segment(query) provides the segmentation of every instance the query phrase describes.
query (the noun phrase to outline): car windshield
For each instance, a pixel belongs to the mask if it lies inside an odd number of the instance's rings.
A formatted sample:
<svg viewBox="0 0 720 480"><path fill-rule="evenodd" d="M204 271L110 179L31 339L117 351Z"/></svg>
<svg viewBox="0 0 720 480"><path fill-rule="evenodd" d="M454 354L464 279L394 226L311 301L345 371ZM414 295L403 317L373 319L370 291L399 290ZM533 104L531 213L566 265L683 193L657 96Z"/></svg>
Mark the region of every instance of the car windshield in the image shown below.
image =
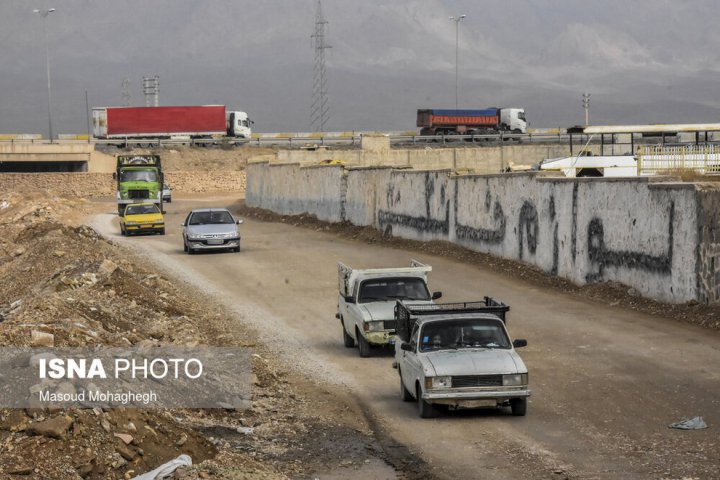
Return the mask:
<svg viewBox="0 0 720 480"><path fill-rule="evenodd" d="M223 224L231 224L235 223L230 213L226 211L211 211L206 212L197 212L192 214L189 221L189 225Z"/></svg>
<svg viewBox="0 0 720 480"><path fill-rule="evenodd" d="M152 204L153 205L131 205L127 207L126 211L126 215L135 215L146 214L161 213L156 205Z"/></svg>
<svg viewBox="0 0 720 480"><path fill-rule="evenodd" d="M392 278L367 280L361 284L359 298L359 303L363 303L396 299L413 300L430 300L430 295L426 285L423 279L415 277L409 278Z"/></svg>
<svg viewBox="0 0 720 480"><path fill-rule="evenodd" d="M446 320L428 323L423 326L420 335L420 351L424 352L448 349L473 348L491 348L510 349L510 342L499 319L463 319L450 321Z"/></svg>
<svg viewBox="0 0 720 480"><path fill-rule="evenodd" d="M120 175L120 181L123 182L137 181L152 182L157 182L157 174L156 170L149 169L147 170L123 170Z"/></svg>

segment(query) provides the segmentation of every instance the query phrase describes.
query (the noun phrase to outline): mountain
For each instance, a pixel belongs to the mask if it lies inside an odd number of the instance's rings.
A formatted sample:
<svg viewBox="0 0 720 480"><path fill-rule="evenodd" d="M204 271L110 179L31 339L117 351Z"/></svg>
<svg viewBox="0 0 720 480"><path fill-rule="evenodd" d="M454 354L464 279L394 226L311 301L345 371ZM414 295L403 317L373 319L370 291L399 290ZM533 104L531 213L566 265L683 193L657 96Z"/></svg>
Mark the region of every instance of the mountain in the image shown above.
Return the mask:
<svg viewBox="0 0 720 480"><path fill-rule="evenodd" d="M582 121L581 92L591 92L591 122L596 123L716 122L720 117L720 100L716 94L720 63L718 13L714 0L573 2L569 0L428 0L380 1L325 0L322 5L328 22L326 60L330 107L329 130L413 130L416 108L454 108L455 96L455 23L448 16L467 15L458 25L459 93L461 107L523 106L533 127L569 126ZM219 103L250 112L257 131L309 131L314 53L310 37L314 28L316 0L272 0L261 2L242 0L116 0L109 2L82 0L47 1L3 0L0 4L0 64L0 133L47 132L47 89L43 21L32 8L57 8L47 19L53 99L53 124L60 133L86 132L85 90L92 106L120 105L123 77L131 81L132 105L143 105L142 76L160 75L160 103L166 105Z"/></svg>

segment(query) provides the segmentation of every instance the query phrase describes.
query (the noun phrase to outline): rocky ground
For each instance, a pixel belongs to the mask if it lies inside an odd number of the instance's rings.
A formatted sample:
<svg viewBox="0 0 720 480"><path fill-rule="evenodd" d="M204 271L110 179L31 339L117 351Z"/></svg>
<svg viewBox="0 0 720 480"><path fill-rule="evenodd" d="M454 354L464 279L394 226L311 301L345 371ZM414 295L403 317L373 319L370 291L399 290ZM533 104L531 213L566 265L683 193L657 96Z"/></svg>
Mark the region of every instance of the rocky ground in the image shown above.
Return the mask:
<svg viewBox="0 0 720 480"><path fill-rule="evenodd" d="M418 477L407 467L411 454L395 447L393 440L374 433L362 409L345 391L333 390L293 373L278 362L264 346L256 343L256 335L190 290L153 271L149 265L78 222L100 206L88 202L38 195L30 199L11 194L0 197L0 347L19 346L26 347L43 346L66 347L106 346L115 347L162 345L188 346L207 345L252 348L253 407L243 411L217 409L195 410L43 408L0 409L0 478L75 479L129 479L184 454L191 456L194 466L176 471L174 478L263 479L316 476L317 472L334 472L335 478L344 478L370 464L391 465L406 472L404 478Z"/></svg>

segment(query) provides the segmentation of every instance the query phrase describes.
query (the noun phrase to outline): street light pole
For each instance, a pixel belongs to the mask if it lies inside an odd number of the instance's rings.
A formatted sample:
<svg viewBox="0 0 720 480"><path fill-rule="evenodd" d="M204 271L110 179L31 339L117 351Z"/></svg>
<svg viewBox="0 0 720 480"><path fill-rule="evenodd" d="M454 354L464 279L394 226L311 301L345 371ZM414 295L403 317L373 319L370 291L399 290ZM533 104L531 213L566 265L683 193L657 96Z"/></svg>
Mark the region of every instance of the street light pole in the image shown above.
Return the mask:
<svg viewBox="0 0 720 480"><path fill-rule="evenodd" d="M459 23L463 18L467 18L465 14L462 14L457 17L451 16L450 15L449 19L455 22L456 37L455 48L455 78L456 82L455 89L455 103L456 111L458 108L458 92L459 88L458 73L458 68L459 32Z"/></svg>
<svg viewBox="0 0 720 480"><path fill-rule="evenodd" d="M48 87L48 112L49 134L49 139L52 144L53 137L51 113L51 85L49 53L49 45L47 31L46 20L49 14L55 11L55 7L50 9L42 10L36 9L32 12L38 14L43 18L43 28L46 51L47 89Z"/></svg>

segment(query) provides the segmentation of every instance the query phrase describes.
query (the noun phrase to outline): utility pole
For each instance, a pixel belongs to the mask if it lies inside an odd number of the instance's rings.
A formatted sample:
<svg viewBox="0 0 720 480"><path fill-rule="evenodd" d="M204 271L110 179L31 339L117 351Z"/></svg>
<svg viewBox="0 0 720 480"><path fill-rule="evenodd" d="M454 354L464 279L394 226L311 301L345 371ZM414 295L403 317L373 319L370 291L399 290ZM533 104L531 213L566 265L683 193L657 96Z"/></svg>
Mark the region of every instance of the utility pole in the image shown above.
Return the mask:
<svg viewBox="0 0 720 480"><path fill-rule="evenodd" d="M43 10L36 9L32 12L38 14L43 18L43 29L45 42L46 56L47 83L48 97L48 112L49 134L49 139L52 144L53 139L53 135L51 113L51 81L50 72L49 49L46 21L47 18L50 13L55 12L55 8L51 8Z"/></svg>
<svg viewBox="0 0 720 480"><path fill-rule="evenodd" d="M311 35L312 45L315 51L314 69L313 76L313 86L311 110L311 125L314 131L325 132L325 125L329 117L329 108L327 94L327 85L325 55L325 50L332 47L326 43L326 36L325 29L328 22L323 16L322 9L321 0L317 1L314 33Z"/></svg>
<svg viewBox="0 0 720 480"><path fill-rule="evenodd" d="M458 100L459 82L458 78L459 78L458 72L459 58L459 24L462 19L467 17L464 13L458 16L459 17L450 16L449 19L455 22L455 83L455 108L457 111L459 102Z"/></svg>
<svg viewBox="0 0 720 480"><path fill-rule="evenodd" d="M122 106L126 107L131 105L131 100L132 94L131 96L130 81L128 77L124 77L121 84L121 90Z"/></svg>
<svg viewBox="0 0 720 480"><path fill-rule="evenodd" d="M591 94L589 93L583 93L582 95L582 99L583 107L585 111L585 126L589 126L589 114L590 98Z"/></svg>

